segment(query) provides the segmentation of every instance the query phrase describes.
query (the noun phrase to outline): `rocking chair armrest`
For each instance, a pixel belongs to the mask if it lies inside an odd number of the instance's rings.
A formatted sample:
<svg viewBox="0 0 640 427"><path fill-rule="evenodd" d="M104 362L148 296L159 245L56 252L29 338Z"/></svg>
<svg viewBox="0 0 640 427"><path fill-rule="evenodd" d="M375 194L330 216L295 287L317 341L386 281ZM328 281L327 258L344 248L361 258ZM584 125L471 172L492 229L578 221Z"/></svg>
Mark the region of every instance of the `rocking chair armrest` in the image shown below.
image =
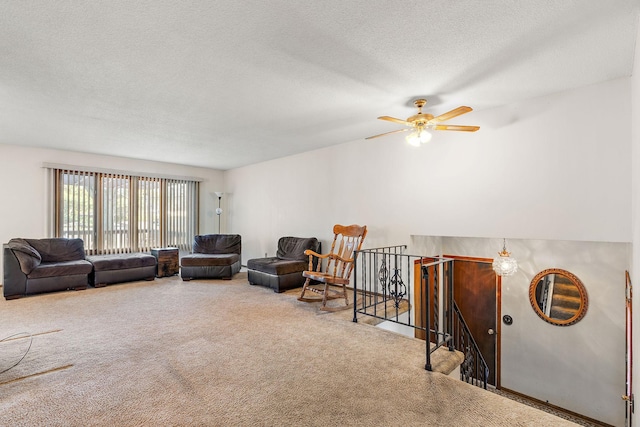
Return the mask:
<svg viewBox="0 0 640 427"><path fill-rule="evenodd" d="M354 258L344 258L336 254L328 254L327 256L331 257L330 258L339 260L345 263L352 263L354 262Z"/></svg>
<svg viewBox="0 0 640 427"><path fill-rule="evenodd" d="M312 257L321 258L323 259L328 257L331 254L319 254L313 251L313 250L308 249L303 253L306 255L308 255Z"/></svg>
<svg viewBox="0 0 640 427"><path fill-rule="evenodd" d="M324 254L319 254L309 249L308 249L303 253L309 256L309 271L313 271L314 267L313 263L314 257L320 259L325 259L329 258L329 259L341 261L345 264L351 264L354 262L354 258L344 258L337 254L332 253ZM319 272L321 267L321 262L318 262L315 268Z"/></svg>
<svg viewBox="0 0 640 427"><path fill-rule="evenodd" d="M322 265L322 261L316 261L314 264L314 258L318 259L318 260L326 258L330 255L328 254L319 254L314 251L310 249L306 249L308 250L305 250L304 254L309 256L308 268L309 272L315 270L320 271Z"/></svg>

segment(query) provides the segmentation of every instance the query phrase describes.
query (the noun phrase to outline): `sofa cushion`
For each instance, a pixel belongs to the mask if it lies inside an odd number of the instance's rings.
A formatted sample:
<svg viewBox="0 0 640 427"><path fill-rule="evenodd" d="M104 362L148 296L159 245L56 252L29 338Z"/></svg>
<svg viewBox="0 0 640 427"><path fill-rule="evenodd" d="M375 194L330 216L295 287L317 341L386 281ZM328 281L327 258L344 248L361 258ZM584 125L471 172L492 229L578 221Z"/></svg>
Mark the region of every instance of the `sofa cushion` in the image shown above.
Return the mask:
<svg viewBox="0 0 640 427"><path fill-rule="evenodd" d="M11 248L18 260L21 270L24 274L28 274L41 263L41 256L38 251L34 248L24 239L11 239L8 243L9 248Z"/></svg>
<svg viewBox="0 0 640 427"><path fill-rule="evenodd" d="M317 253L320 242L315 238L284 237L281 237L278 242L277 257L282 259L308 261L308 256L304 254L305 250L310 249Z"/></svg>
<svg viewBox="0 0 640 427"><path fill-rule="evenodd" d="M140 253L123 253L121 254L91 255L87 257L87 260L92 263L96 271L101 271L116 270L152 266L156 266L156 258L150 254Z"/></svg>
<svg viewBox="0 0 640 427"><path fill-rule="evenodd" d="M186 267L193 266L228 266L240 262L240 256L234 253L230 254L207 254L193 253L182 257L181 261L181 265Z"/></svg>
<svg viewBox="0 0 640 427"><path fill-rule="evenodd" d="M241 254L241 236L236 234L211 234L209 235L198 235L194 237L193 248L193 253L212 254L231 254L229 253Z"/></svg>
<svg viewBox="0 0 640 427"><path fill-rule="evenodd" d="M74 260L72 261L66 261L42 263L31 271L28 275L29 279L48 277L66 276L73 275L87 275L91 273L93 269L93 267L91 263L85 260Z"/></svg>
<svg viewBox="0 0 640 427"><path fill-rule="evenodd" d="M82 239L52 238L46 238L42 239L25 239L31 246L37 250L41 257L43 263L48 262L60 262L78 260L84 260L85 258L84 244Z"/></svg>
<svg viewBox="0 0 640 427"><path fill-rule="evenodd" d="M254 270L275 275L282 275L299 272L302 272L308 269L308 262L306 261L281 259L276 257L269 258L264 258L252 259L247 262L247 268L250 270Z"/></svg>

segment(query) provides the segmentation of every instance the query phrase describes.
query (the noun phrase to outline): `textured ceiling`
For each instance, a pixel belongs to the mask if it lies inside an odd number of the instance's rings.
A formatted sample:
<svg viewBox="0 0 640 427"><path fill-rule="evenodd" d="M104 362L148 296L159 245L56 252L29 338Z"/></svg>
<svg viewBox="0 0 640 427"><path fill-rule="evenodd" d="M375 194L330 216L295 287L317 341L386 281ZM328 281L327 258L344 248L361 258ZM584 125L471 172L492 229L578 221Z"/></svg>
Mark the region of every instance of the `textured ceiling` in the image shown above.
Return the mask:
<svg viewBox="0 0 640 427"><path fill-rule="evenodd" d="M638 0L468 0L452 1L320 0L311 2L275 0L183 1L151 0L144 1L6 0L0 2L0 143L56 148L227 169L358 139L395 129L393 124L375 120L380 114L404 118L416 112L410 102L421 95L429 100L425 111L438 114L464 104L477 110L631 75L639 9Z"/></svg>

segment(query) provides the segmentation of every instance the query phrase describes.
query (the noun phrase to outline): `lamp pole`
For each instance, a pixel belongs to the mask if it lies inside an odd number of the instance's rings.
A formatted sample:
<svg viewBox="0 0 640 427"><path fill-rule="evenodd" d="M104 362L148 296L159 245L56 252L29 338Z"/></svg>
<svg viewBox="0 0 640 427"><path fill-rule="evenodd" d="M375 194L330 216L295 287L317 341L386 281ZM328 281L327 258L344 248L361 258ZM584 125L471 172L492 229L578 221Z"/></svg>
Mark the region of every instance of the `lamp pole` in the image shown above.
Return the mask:
<svg viewBox="0 0 640 427"><path fill-rule="evenodd" d="M215 194L217 195L218 199L218 207L216 210L216 214L218 217L218 221L219 225L218 230L218 234L221 234L221 216L222 212L221 205L221 198L224 193L222 192L216 192Z"/></svg>

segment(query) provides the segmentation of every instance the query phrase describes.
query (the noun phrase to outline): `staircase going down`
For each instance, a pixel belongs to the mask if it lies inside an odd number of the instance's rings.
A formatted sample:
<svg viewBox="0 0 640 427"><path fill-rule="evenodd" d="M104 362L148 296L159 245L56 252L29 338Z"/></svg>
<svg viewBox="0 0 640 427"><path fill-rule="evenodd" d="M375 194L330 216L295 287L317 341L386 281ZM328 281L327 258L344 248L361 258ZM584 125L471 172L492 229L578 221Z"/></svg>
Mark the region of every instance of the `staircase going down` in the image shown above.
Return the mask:
<svg viewBox="0 0 640 427"><path fill-rule="evenodd" d="M551 300L550 317L561 320L567 320L575 316L580 307L581 303L580 293L574 284L566 277L559 275L555 275L555 281L553 289L553 295Z"/></svg>

